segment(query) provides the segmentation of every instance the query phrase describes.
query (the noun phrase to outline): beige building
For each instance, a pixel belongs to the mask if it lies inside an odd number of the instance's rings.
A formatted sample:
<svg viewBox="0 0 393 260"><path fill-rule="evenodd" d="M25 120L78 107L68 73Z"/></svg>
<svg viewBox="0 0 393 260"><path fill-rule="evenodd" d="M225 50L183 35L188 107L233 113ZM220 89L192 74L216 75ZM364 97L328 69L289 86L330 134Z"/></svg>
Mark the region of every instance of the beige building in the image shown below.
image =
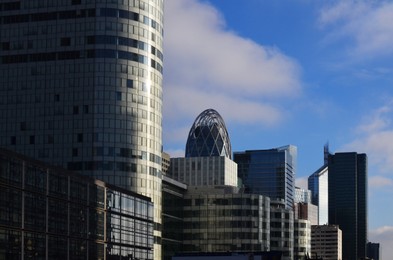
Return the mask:
<svg viewBox="0 0 393 260"><path fill-rule="evenodd" d="M316 256L321 257L325 260L342 260L342 232L337 225L313 225L311 228L311 248L312 256Z"/></svg>

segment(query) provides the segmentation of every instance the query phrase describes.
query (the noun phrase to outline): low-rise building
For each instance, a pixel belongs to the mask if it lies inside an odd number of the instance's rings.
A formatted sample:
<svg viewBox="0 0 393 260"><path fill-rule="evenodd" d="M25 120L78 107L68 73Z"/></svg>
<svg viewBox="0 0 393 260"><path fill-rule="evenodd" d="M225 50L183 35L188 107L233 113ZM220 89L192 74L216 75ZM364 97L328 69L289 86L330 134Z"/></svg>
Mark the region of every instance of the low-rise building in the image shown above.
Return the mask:
<svg viewBox="0 0 393 260"><path fill-rule="evenodd" d="M325 260L342 260L342 232L337 225L313 225L311 228L311 249L312 255L320 257Z"/></svg>

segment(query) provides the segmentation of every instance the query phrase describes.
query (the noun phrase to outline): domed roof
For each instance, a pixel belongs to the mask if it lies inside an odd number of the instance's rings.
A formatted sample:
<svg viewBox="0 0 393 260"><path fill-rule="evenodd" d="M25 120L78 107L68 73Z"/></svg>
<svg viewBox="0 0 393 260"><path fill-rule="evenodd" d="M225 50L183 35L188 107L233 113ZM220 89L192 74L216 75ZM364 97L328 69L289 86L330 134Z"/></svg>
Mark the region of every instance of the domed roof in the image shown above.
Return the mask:
<svg viewBox="0 0 393 260"><path fill-rule="evenodd" d="M186 157L193 157L216 156L225 156L232 159L231 145L228 133L224 121L220 115L216 110L212 109L207 109L200 114L195 120L190 130L187 141L186 148Z"/></svg>

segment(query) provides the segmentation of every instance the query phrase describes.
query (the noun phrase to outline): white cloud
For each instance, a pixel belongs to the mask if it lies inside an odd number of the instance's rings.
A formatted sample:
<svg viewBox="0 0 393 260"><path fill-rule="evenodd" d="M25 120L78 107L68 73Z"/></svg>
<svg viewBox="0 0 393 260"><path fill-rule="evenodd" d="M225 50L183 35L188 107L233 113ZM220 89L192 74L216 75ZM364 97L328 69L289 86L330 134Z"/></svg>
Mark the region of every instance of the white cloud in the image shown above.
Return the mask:
<svg viewBox="0 0 393 260"><path fill-rule="evenodd" d="M336 1L335 4L323 8L319 16L319 22L321 26L329 32L327 37L328 41L335 41L339 39L346 39L349 37L353 39L354 44L351 43L348 47L353 57L358 59L362 58L389 55L393 54L393 23L390 21L393 16L393 3L385 1L353 1Z"/></svg>
<svg viewBox="0 0 393 260"><path fill-rule="evenodd" d="M373 188L377 188L377 189L385 187L393 187L393 181L392 179L381 176L373 176L368 179L369 184L369 187L373 189Z"/></svg>
<svg viewBox="0 0 393 260"><path fill-rule="evenodd" d="M178 122L187 119L194 118L205 109L214 108L222 115L225 121L232 121L237 123L270 126L279 123L283 118L282 108L278 107L275 102L284 98L292 98L298 96L301 92L300 68L295 61L281 53L277 48L263 46L249 39L244 38L227 28L223 17L213 6L205 2L194 0L166 0L165 5L165 31L164 50L165 54L164 83L164 130L175 133L179 131L172 129L186 127ZM190 123L187 128L191 127Z"/></svg>
<svg viewBox="0 0 393 260"><path fill-rule="evenodd" d="M393 254L393 226L384 226L374 230L370 230L368 235L369 237L369 241L375 243L380 243L380 244L382 251L382 255L379 259L390 259Z"/></svg>
<svg viewBox="0 0 393 260"><path fill-rule="evenodd" d="M393 165L393 127L391 119L393 115L393 101L390 101L366 116L363 123L357 127L355 140L350 143L345 145L342 149L343 151L354 150L360 152L364 152L368 154L369 160L374 169L378 170L381 173L392 173Z"/></svg>

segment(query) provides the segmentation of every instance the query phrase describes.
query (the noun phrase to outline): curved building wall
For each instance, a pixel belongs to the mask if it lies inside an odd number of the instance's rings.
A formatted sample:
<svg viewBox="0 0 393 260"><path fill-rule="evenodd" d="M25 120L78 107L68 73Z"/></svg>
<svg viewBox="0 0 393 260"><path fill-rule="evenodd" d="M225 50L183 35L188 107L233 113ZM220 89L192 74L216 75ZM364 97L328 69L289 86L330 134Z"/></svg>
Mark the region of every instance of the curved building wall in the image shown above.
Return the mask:
<svg viewBox="0 0 393 260"><path fill-rule="evenodd" d="M155 236L160 237L161 210L162 91L162 70L163 0L71 0L48 1L30 0L3 4L0 13L2 47L1 51L0 88L0 145L43 161L58 165L150 197L154 203L156 229ZM156 245L155 258L160 259L160 248Z"/></svg>
<svg viewBox="0 0 393 260"><path fill-rule="evenodd" d="M217 111L213 109L207 109L200 114L195 120L190 130L187 141L186 146L186 152L185 157L197 157L220 156L225 156L232 160L231 145L228 132L226 128L225 123L223 119Z"/></svg>

